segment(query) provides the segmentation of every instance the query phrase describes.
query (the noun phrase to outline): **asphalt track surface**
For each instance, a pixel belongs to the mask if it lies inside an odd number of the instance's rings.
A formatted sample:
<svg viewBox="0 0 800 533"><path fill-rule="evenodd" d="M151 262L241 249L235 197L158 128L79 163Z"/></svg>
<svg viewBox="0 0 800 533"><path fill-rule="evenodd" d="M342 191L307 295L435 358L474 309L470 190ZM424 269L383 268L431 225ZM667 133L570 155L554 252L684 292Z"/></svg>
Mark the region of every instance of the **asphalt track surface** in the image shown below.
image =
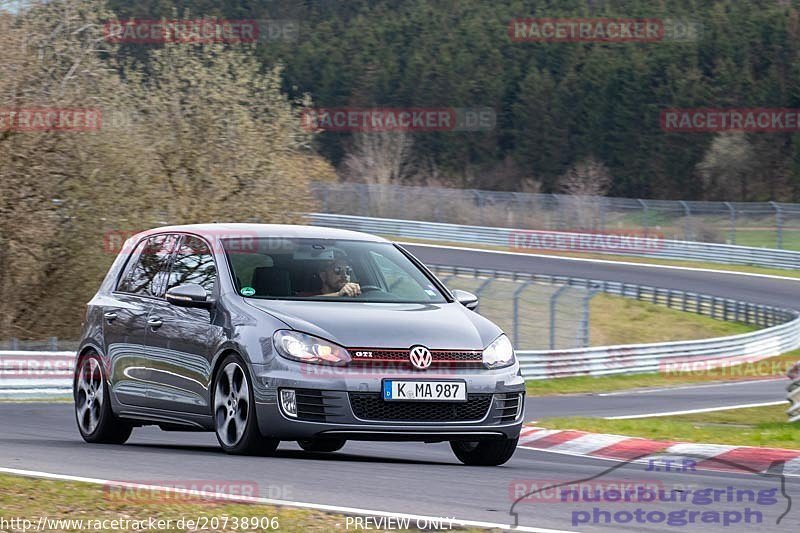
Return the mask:
<svg viewBox="0 0 800 533"><path fill-rule="evenodd" d="M104 479L170 485L202 480L255 484L263 497L364 509L512 524L516 515L521 525L572 531L745 531L757 526L760 531L797 531L800 525L800 478L781 478L779 471L770 476L747 473L699 471L647 471L645 466L521 449L506 466L491 468L466 467L457 462L446 444L348 442L343 450L329 455L303 452L293 443L283 443L274 457L231 457L220 452L213 434L163 432L154 428L137 428L128 444L121 446L84 444L76 430L71 404L5 403L0 405L0 463L2 467ZM564 261L554 259L411 247L425 262L528 272L563 274L684 289L797 308L800 283L727 275ZM687 388L670 391L643 391L587 398L583 395L533 399L527 405L528 418L536 418L536 413L601 416L666 411L707 406L707 401L747 403L783 397L781 382L773 381L707 389ZM561 503L549 488L515 504L519 495L560 483L592 479L583 483L592 493L623 481L632 488L661 488L677 498L677 502L614 501L613 493L599 502ZM712 501L697 497L696 490L718 490ZM761 490L764 501L745 503ZM675 525L667 525L665 513L672 512ZM728 518L730 525L706 521ZM758 514L743 515L747 508ZM786 497L780 489L784 481Z"/></svg>

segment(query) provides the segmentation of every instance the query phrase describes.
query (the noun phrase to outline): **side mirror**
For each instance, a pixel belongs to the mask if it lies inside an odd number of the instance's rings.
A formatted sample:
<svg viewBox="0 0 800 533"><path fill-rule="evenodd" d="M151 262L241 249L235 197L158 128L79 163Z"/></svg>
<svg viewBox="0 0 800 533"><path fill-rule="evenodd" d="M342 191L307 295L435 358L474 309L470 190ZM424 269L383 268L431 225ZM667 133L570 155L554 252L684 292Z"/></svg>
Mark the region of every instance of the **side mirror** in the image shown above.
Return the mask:
<svg viewBox="0 0 800 533"><path fill-rule="evenodd" d="M463 290L456 289L452 291L453 295L459 303L471 310L475 310L477 308L479 301L478 297L474 294Z"/></svg>
<svg viewBox="0 0 800 533"><path fill-rule="evenodd" d="M201 285L194 283L186 283L169 289L165 295L166 299L170 304L181 307L200 308L210 308L212 304L208 299L207 291Z"/></svg>

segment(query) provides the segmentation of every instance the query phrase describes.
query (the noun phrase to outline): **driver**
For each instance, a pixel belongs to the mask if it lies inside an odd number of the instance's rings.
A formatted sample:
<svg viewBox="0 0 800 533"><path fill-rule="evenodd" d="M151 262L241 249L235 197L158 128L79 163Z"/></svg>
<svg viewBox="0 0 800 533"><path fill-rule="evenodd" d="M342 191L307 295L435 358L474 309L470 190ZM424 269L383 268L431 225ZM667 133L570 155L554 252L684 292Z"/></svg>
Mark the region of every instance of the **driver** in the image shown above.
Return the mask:
<svg viewBox="0 0 800 533"><path fill-rule="evenodd" d="M359 284L350 281L351 276L353 271L351 266L343 259L336 259L327 263L324 269L319 272L319 277L322 282L321 296L339 297L343 296L354 297L361 294L361 288Z"/></svg>

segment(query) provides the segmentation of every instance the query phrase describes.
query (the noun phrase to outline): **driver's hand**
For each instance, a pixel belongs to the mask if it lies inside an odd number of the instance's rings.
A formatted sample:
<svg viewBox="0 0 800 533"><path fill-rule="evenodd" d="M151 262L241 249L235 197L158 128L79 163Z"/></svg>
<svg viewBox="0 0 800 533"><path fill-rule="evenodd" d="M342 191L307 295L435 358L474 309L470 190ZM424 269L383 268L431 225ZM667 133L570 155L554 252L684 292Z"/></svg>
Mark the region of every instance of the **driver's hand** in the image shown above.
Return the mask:
<svg viewBox="0 0 800 533"><path fill-rule="evenodd" d="M337 293L340 296L344 296L353 297L357 296L361 294L361 289L359 284L350 282L344 285Z"/></svg>

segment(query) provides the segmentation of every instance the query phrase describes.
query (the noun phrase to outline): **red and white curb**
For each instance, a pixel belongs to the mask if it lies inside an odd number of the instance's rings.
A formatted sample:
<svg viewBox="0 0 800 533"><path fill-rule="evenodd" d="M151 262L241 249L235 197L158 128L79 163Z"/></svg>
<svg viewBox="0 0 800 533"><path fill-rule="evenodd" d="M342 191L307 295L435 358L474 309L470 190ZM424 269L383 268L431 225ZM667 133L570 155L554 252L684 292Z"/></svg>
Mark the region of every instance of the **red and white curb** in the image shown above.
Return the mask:
<svg viewBox="0 0 800 533"><path fill-rule="evenodd" d="M692 460L700 470L709 470L751 473L765 473L775 461L783 461L783 475L800 477L800 450L773 448L690 443L667 441L659 441L627 436L594 433L572 430L556 430L527 426L521 431L518 447L556 453L619 461L632 461L638 463L647 463L648 459L674 459L679 465L683 458Z"/></svg>

